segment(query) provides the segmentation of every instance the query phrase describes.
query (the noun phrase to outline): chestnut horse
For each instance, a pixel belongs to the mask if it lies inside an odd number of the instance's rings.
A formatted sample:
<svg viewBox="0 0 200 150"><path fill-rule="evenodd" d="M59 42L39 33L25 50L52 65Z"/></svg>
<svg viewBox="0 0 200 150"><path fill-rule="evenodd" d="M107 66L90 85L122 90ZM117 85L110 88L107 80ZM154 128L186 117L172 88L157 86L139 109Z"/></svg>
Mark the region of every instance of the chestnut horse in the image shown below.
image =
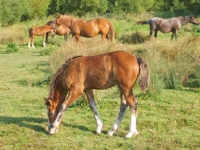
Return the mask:
<svg viewBox="0 0 200 150"><path fill-rule="evenodd" d="M101 37L102 39L106 39L110 38L107 36L110 35L110 36L111 41L114 41L114 31L113 26L111 22L107 20L102 18L98 18L86 21L84 21L81 19L77 19L70 17L72 16L62 15L58 15L56 19L56 27L60 27L59 26L64 24L65 25L71 30L72 36L76 36L75 37L78 43L80 36L85 37L91 38L96 36L99 34L101 34Z"/></svg>
<svg viewBox="0 0 200 150"><path fill-rule="evenodd" d="M154 37L157 37L157 32L159 31L165 33L167 33L172 32L171 39L172 41L173 37L177 38L177 33L181 28L184 25L188 23L191 23L195 25L199 25L198 21L197 21L193 15L189 15L191 16L182 16L176 17L169 19L156 18L152 18L147 21L139 21L136 23L141 24L149 24L150 28L150 34L149 36L151 37L154 31Z"/></svg>
<svg viewBox="0 0 200 150"><path fill-rule="evenodd" d="M120 97L121 101L120 110L117 118L112 128L108 133L111 137L117 130L127 108L128 106L131 111L130 128L128 133L125 137L129 138L137 134L136 124L137 106L137 100L133 94L132 89L139 75L140 75L140 80L139 84L141 89L145 91L148 89L149 77L149 73L148 66L142 58L137 58L129 52L121 51L115 51L93 56L78 56L68 59L62 66L54 75L51 80L50 86L49 97L45 99L48 112L48 130L50 134L55 134L58 130L64 113L67 109L83 92L86 94L89 105L94 114L95 119L97 124L96 133L100 133L103 126L103 124L97 109L94 97L93 89L106 89L117 85L120 90Z"/></svg>
<svg viewBox="0 0 200 150"><path fill-rule="evenodd" d="M35 50L34 42L32 41L34 41L34 37L35 35L42 36L43 36L43 44L44 48L46 45L45 40L46 42L46 33L50 32L53 36L55 34L54 32L54 28L48 25L43 25L45 26L37 27L34 26L28 29L29 31L29 39L28 46L30 49L30 44L32 44L32 46Z"/></svg>
<svg viewBox="0 0 200 150"><path fill-rule="evenodd" d="M68 38L68 34L69 35L71 31L70 30L67 26L63 25L61 25L56 28L56 24L55 26L56 21L54 20L47 22L47 26L48 25L52 26L55 30L56 35L64 35L64 39L66 42ZM46 43L48 43L48 34L47 32L46 39ZM54 35L51 37L54 38Z"/></svg>

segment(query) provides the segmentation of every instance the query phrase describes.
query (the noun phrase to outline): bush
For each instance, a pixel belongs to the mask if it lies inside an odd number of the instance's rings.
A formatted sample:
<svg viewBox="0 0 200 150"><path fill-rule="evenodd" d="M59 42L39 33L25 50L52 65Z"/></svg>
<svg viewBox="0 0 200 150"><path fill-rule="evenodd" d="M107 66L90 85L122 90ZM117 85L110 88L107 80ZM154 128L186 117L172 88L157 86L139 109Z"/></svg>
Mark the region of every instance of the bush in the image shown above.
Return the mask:
<svg viewBox="0 0 200 150"><path fill-rule="evenodd" d="M1 24L2 26L6 26L13 25L15 23L19 22L21 19L21 17L23 13L23 8L21 4L21 0L13 0L15 1L7 0L1 0L0 3L0 16Z"/></svg>
<svg viewBox="0 0 200 150"><path fill-rule="evenodd" d="M6 52L9 53L14 53L19 51L19 50L16 44L14 43L10 43L12 44L8 44L7 47L7 48Z"/></svg>
<svg viewBox="0 0 200 150"><path fill-rule="evenodd" d="M197 49L198 49L198 44L194 41L200 41L199 37L196 37L196 40L193 40L194 36L191 36L180 40L173 43L170 41L161 41L157 42L156 40L155 42L149 41L153 43L151 44L147 44L145 56L148 61L149 65L151 69L151 85L153 90L156 87L162 88L163 85L166 88L177 89L181 87L182 86L182 82L186 74L195 74L198 76L199 72L198 67L200 64L198 59L200 56L200 54Z"/></svg>

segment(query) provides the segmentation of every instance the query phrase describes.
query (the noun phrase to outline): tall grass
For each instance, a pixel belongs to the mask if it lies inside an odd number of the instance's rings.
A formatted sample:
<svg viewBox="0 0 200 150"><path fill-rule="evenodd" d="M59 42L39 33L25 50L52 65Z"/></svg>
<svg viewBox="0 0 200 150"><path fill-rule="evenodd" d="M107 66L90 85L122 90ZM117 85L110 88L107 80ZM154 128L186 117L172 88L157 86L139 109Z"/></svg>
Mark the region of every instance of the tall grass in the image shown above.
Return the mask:
<svg viewBox="0 0 200 150"><path fill-rule="evenodd" d="M4 28L0 28L0 43L3 44L3 43L5 44L12 43L25 44L27 41L27 36L26 36L27 34L25 33L29 31L27 30L26 32L26 27L24 26L19 25L15 25L13 26Z"/></svg>
<svg viewBox="0 0 200 150"><path fill-rule="evenodd" d="M76 40L72 40L68 42L63 44L59 49L51 53L49 62L51 73L53 73L64 63L66 59L76 55L93 55L117 50L121 50L128 51L134 54L138 57L143 57L148 63L150 69L151 81L149 92L151 93L155 93L159 92L165 88L177 89L182 87L182 81L186 74L194 74L196 79L199 81L199 70L200 62L199 60L200 56L200 52L198 51L200 38L199 36L191 35L190 36L181 38L176 41L171 41L168 39L148 39L141 44L137 44L127 45L123 44L120 42L110 43L112 42L104 42L98 37L92 39L82 38L82 44L77 44ZM145 37L142 38L145 39Z"/></svg>

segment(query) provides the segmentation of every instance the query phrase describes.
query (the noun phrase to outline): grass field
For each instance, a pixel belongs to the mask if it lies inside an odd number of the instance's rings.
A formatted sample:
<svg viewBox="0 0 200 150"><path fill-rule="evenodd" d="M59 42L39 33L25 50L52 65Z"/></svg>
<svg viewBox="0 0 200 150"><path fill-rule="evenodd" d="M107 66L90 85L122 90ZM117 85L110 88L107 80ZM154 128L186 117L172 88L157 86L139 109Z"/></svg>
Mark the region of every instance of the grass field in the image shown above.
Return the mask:
<svg viewBox="0 0 200 150"><path fill-rule="evenodd" d="M46 108L43 98L48 96L49 81L49 77L56 67L63 63L65 57L70 57L71 55L84 54L93 54L112 49L119 49L134 52L140 56L140 51L144 51L149 48L152 52L158 51L165 43L171 53L170 49L177 50L178 44L169 41L171 35L159 33L160 39L137 44L119 43L114 45L110 44L99 44L99 36L95 39L87 39L83 38L83 45L78 47L71 37L67 43L63 44L62 37L57 36L54 40L50 39L51 44L46 48L42 47L42 37L36 37L36 49L28 49L27 44L17 44L18 52L7 53L7 44L0 44L0 58L1 62L0 67L0 125L0 150L31 150L35 149L56 150L60 150L64 149L75 150L99 149L108 150L116 149L123 150L135 149L139 150L150 149L176 150L189 149L200 149L200 89L192 84L192 85L175 89L164 89L157 93L149 94L142 93L136 84L133 90L138 100L138 110L137 127L139 134L133 138L127 139L123 136L128 132L130 120L130 112L128 109L121 123L118 133L112 137L108 136L107 131L112 127L119 110L119 92L117 88L101 91L95 91L99 111L104 124L102 134L98 135L94 134L96 128L96 124L91 110L84 101L84 97L79 98L67 111L64 116L63 122L57 134L50 136L46 130L47 120ZM184 45L185 39L190 38L192 33L186 33L180 32L180 39L182 47L188 48L191 51L195 50L198 55L198 38L194 43L193 39L191 46ZM130 29L131 25L124 22L124 33L128 35L133 33L130 31L141 31L142 34L148 34L148 27L137 26ZM116 25L116 30L120 40L122 29L116 20L112 20ZM145 56L150 65L150 69L154 72L154 68L157 64L151 64L150 57ZM50 51L50 56L44 53ZM61 58L60 63L56 60ZM97 49L104 49L98 52Z"/></svg>

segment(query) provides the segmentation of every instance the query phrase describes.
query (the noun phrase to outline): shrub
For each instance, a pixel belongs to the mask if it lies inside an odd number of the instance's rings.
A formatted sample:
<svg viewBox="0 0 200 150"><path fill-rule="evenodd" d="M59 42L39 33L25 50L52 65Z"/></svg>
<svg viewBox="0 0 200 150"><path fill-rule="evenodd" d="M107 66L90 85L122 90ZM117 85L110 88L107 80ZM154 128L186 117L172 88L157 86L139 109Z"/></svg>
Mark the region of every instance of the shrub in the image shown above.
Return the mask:
<svg viewBox="0 0 200 150"><path fill-rule="evenodd" d="M6 52L9 53L14 53L19 51L19 49L18 49L16 44L14 43L9 44L7 45L7 49Z"/></svg>
<svg viewBox="0 0 200 150"><path fill-rule="evenodd" d="M51 45L50 47L46 48L41 51L40 50L40 55L43 56L50 55L53 51L53 49Z"/></svg>

